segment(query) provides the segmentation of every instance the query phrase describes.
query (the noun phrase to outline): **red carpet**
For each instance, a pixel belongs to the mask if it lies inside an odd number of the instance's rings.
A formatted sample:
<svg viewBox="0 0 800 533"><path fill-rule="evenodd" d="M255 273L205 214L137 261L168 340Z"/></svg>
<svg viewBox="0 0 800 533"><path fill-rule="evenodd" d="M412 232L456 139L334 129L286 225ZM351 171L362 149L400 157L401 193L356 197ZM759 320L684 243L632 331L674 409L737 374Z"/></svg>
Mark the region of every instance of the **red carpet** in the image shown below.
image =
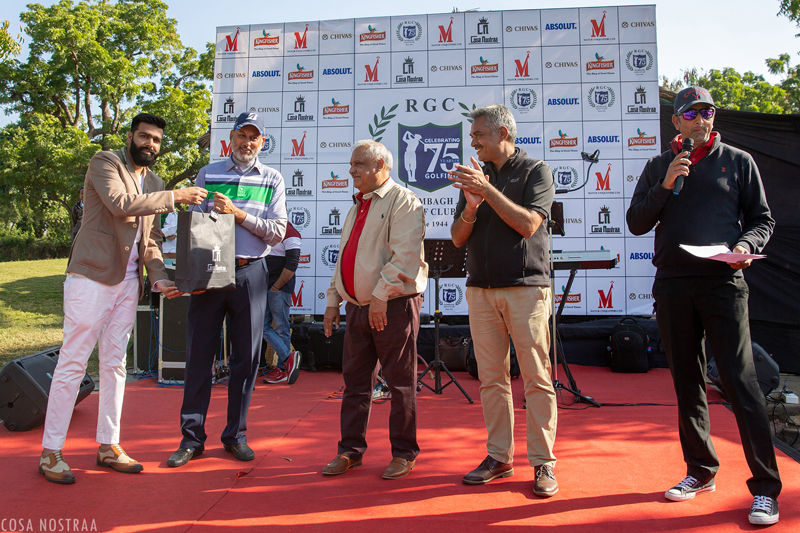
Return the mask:
<svg viewBox="0 0 800 533"><path fill-rule="evenodd" d="M520 379L514 381L517 411L515 476L480 486L463 486L460 478L485 458L485 429L479 401L478 381L461 372L456 376L477 403L470 405L453 384L440 397L424 389L418 402L420 455L415 470L406 478L389 482L380 477L391 458L388 436L389 403L374 405L368 436L370 447L361 466L335 478L320 475L321 468L336 455L340 401L335 396L342 384L341 374L332 372L302 373L296 385L258 385L250 411L248 438L257 460L242 464L223 451L218 439L225 422L226 389L215 389L207 429L210 436L205 454L179 469L169 469L164 462L179 444L178 415L182 389L161 389L148 379L127 386L121 444L146 467L144 474L124 475L95 465L96 393L76 407L65 455L79 481L70 487L47 483L35 468L43 428L19 434L0 428L0 481L5 489L0 506L0 529L19 529L73 531L94 525L97 531L327 531L424 531L535 530L563 532L735 531L759 529L746 522L751 499L744 482L749 476L732 413L722 406L712 406L712 433L722 466L716 479L717 491L682 503L666 502L662 493L686 474L677 435L676 406L657 406L560 409L556 451L560 493L548 500L539 499L531 493L533 470L527 465ZM631 375L612 373L606 368L572 366L580 390L602 403L675 403L667 370ZM784 488L780 501L781 521L768 531L800 531L800 465L777 451ZM40 529L40 519L47 520L48 529Z"/></svg>

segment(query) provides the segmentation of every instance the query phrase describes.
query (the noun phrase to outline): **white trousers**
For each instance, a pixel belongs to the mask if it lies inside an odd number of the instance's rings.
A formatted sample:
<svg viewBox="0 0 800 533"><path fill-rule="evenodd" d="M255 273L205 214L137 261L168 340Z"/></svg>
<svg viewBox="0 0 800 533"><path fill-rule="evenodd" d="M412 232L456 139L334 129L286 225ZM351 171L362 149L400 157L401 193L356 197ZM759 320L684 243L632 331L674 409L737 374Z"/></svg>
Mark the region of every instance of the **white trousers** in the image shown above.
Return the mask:
<svg viewBox="0 0 800 533"><path fill-rule="evenodd" d="M80 276L69 274L64 284L64 338L50 389L42 446L46 449L59 450L63 448L82 379L85 374L88 360L95 345L99 348L100 389L96 440L102 444L118 444L120 435L120 421L126 378L126 350L135 319L138 300L139 283L137 278L126 280L114 286L105 285Z"/></svg>

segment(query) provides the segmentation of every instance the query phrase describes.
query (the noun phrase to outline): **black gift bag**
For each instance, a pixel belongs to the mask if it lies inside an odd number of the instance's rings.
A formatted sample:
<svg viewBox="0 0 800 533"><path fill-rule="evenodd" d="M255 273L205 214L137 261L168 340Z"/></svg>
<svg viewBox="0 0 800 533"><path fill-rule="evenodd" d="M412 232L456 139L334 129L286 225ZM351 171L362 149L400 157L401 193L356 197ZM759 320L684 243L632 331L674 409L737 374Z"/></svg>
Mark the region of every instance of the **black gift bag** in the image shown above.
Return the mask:
<svg viewBox="0 0 800 533"><path fill-rule="evenodd" d="M188 292L210 289L235 289L235 222L233 214L204 213L194 211L178 212L178 221L175 282L179 291Z"/></svg>

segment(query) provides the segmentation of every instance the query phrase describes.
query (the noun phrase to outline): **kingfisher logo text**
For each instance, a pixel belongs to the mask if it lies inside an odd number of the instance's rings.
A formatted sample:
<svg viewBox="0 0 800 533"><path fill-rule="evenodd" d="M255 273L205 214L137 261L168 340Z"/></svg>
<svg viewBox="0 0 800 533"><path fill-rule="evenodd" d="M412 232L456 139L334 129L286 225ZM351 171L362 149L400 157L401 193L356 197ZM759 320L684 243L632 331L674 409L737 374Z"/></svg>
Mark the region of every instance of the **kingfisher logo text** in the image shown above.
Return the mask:
<svg viewBox="0 0 800 533"><path fill-rule="evenodd" d="M384 41L386 38L386 31L378 32L377 28L373 28L370 24L368 27L368 32L360 34L359 38L361 43L367 42L371 42Z"/></svg>
<svg viewBox="0 0 800 533"><path fill-rule="evenodd" d="M498 63L491 64L481 56L479 60L480 60L480 64L471 66L471 74L484 74L497 73L499 69L498 68Z"/></svg>
<svg viewBox="0 0 800 533"><path fill-rule="evenodd" d="M337 190L345 189L349 188L349 178L345 177L341 178L332 171L330 172L331 179L323 180L322 183L322 190L328 190L330 189Z"/></svg>
<svg viewBox="0 0 800 533"><path fill-rule="evenodd" d="M298 32L294 32L295 41L294 46L295 50L303 49L307 49L307 38L308 24L306 24L305 29L302 34L302 35Z"/></svg>
<svg viewBox="0 0 800 533"><path fill-rule="evenodd" d="M332 105L323 107L323 116L340 116L349 114L349 105L341 105L341 103L332 98Z"/></svg>
<svg viewBox="0 0 800 533"><path fill-rule="evenodd" d="M595 55L595 61L590 61L586 63L586 68L587 72L594 71L602 71L613 70L615 62L614 60L606 60L601 56L597 52Z"/></svg>
<svg viewBox="0 0 800 533"><path fill-rule="evenodd" d="M568 148L577 147L578 143L577 137L567 137L569 135L559 130L559 137L554 139L550 139L549 144L550 149L559 148Z"/></svg>
<svg viewBox="0 0 800 533"><path fill-rule="evenodd" d="M261 47L266 47L275 46L279 45L280 39L279 35L275 36L271 36L266 30L262 30L262 36L255 38L253 43L254 49Z"/></svg>
<svg viewBox="0 0 800 533"><path fill-rule="evenodd" d="M314 78L314 70L310 70L308 71L298 63L297 66L298 71L293 71L289 72L288 77L288 81L297 80L310 80Z"/></svg>
<svg viewBox="0 0 800 533"><path fill-rule="evenodd" d="M577 24L573 22L569 23L549 23L545 25L545 31L573 30L577 30Z"/></svg>
<svg viewBox="0 0 800 533"><path fill-rule="evenodd" d="M646 133L637 128L637 132L638 136L634 137L628 138L628 148L637 147L642 147L656 146L656 136L647 136Z"/></svg>

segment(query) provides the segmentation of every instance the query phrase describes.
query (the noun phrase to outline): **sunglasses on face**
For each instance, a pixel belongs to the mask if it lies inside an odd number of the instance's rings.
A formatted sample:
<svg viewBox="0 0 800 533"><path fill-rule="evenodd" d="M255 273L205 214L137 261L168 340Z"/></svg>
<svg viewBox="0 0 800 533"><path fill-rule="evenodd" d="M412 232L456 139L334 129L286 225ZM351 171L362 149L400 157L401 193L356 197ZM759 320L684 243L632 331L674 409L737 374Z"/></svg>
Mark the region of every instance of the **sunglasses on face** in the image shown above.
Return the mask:
<svg viewBox="0 0 800 533"><path fill-rule="evenodd" d="M683 118L687 120L695 120L698 114L704 119L708 120L714 116L715 112L715 108L707 108L698 110L696 109L691 109L686 111L682 113Z"/></svg>

